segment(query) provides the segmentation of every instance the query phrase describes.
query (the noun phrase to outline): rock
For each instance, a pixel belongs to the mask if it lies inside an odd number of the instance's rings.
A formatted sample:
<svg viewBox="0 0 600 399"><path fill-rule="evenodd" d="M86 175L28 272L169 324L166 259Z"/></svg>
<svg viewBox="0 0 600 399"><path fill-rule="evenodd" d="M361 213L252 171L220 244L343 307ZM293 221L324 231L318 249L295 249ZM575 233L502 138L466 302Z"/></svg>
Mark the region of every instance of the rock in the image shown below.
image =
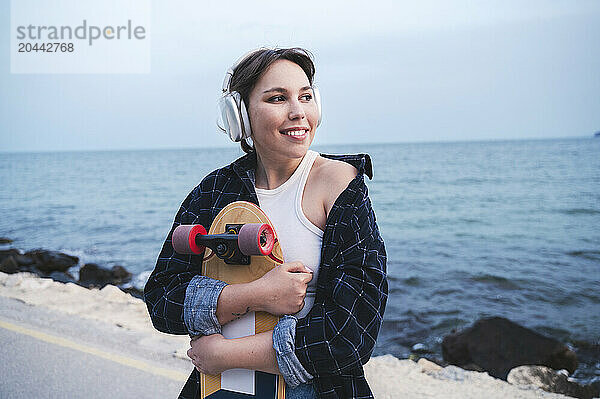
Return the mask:
<svg viewBox="0 0 600 399"><path fill-rule="evenodd" d="M57 281L63 283L74 283L76 282L73 276L67 272L60 272L56 271L54 272L53 272L48 275L52 280Z"/></svg>
<svg viewBox="0 0 600 399"><path fill-rule="evenodd" d="M528 365L517 367L511 370L508 375L507 380L510 384L525 386L533 385L549 392L558 393L578 398L589 399L593 398L599 395L598 391L590 385L584 386L568 380L568 376L561 372L557 372L550 368L543 366L536 366Z"/></svg>
<svg viewBox="0 0 600 399"><path fill-rule="evenodd" d="M143 290L141 290L135 287L131 286L132 287L122 288L121 289L121 290L127 293L136 298L138 298L144 300Z"/></svg>
<svg viewBox="0 0 600 399"><path fill-rule="evenodd" d="M122 266L114 266L110 269L103 268L92 262L81 267L79 274L79 284L86 287L98 287L102 288L108 284L117 285L127 282L131 279L132 275Z"/></svg>
<svg viewBox="0 0 600 399"><path fill-rule="evenodd" d="M15 257L21 254L19 250L18 249L10 248L12 249L4 250L0 250L0 262L1 262L5 259L11 256L14 257Z"/></svg>
<svg viewBox="0 0 600 399"><path fill-rule="evenodd" d="M431 352L425 345L421 343L416 343L411 349L411 351L414 353L421 353L419 354L431 353Z"/></svg>
<svg viewBox="0 0 600 399"><path fill-rule="evenodd" d="M122 284L127 282L131 280L132 276L132 274L126 270L123 266L116 265L111 268L111 273L116 284Z"/></svg>
<svg viewBox="0 0 600 399"><path fill-rule="evenodd" d="M428 374L432 372L434 372L438 371L442 369L442 367L435 363L428 360L424 358L422 358L418 360L417 364L421 367L421 371Z"/></svg>
<svg viewBox="0 0 600 399"><path fill-rule="evenodd" d="M20 266L19 268L19 272L25 272L34 274L38 276L39 277L44 278L48 277L48 274L41 271L35 268L35 264L31 264L33 265L25 266Z"/></svg>
<svg viewBox="0 0 600 399"><path fill-rule="evenodd" d="M98 265L94 263L89 263L84 265L80 268L79 275L79 285L85 286L89 288L94 287L103 287L108 284L111 278L110 270L103 268Z"/></svg>
<svg viewBox="0 0 600 399"><path fill-rule="evenodd" d="M442 343L442 352L444 360L449 363L459 366L474 364L480 367L494 377L506 380L509 371L517 366L526 365L542 365L557 369L566 369L573 373L577 367L576 355L563 344L553 339L545 337L531 330L514 323L507 319L498 317L493 317L479 320L471 327L463 331L445 337Z"/></svg>
<svg viewBox="0 0 600 399"><path fill-rule="evenodd" d="M16 261L20 267L26 266L30 266L35 264L35 262L31 257L24 255L18 254L15 258Z"/></svg>
<svg viewBox="0 0 600 399"><path fill-rule="evenodd" d="M9 256L5 258L0 262L0 272L11 274L15 273L19 271L19 267L16 261L14 256Z"/></svg>
<svg viewBox="0 0 600 399"><path fill-rule="evenodd" d="M40 250L34 250L24 254L26 256L34 260L36 268L42 272L48 274L55 271L65 272L70 268L78 264L79 258L56 251Z"/></svg>
<svg viewBox="0 0 600 399"><path fill-rule="evenodd" d="M482 372L486 372L486 370L474 363L468 363L466 364L460 366L460 367L466 370L473 371Z"/></svg>
<svg viewBox="0 0 600 399"><path fill-rule="evenodd" d="M106 300L118 303L127 303L129 296L117 287L113 285L107 285L99 291L100 293Z"/></svg>
<svg viewBox="0 0 600 399"><path fill-rule="evenodd" d="M463 369L455 366L449 365L436 372L429 374L436 378L441 379L452 381L464 381L469 378L470 372Z"/></svg>
<svg viewBox="0 0 600 399"><path fill-rule="evenodd" d="M7 273L14 273L20 271L37 272L35 273L41 274L33 268L35 261L28 256L22 254L20 250L12 248L7 250L0 250L0 265L4 262L8 262L4 266L0 266L0 271ZM16 269L14 268L16 263ZM7 260L10 258L12 260Z"/></svg>
<svg viewBox="0 0 600 399"><path fill-rule="evenodd" d="M0 244L9 244L13 242L13 240L5 237L0 237Z"/></svg>

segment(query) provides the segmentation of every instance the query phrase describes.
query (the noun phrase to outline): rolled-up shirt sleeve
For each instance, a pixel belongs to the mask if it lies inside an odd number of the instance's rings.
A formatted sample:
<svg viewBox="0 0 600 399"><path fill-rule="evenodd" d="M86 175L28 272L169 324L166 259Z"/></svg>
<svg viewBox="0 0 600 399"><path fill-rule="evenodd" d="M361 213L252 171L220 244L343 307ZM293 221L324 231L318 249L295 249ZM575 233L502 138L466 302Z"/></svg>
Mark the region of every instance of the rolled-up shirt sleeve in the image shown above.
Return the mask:
<svg viewBox="0 0 600 399"><path fill-rule="evenodd" d="M221 326L218 321L216 314L218 299L223 289L227 285L224 281L216 280L202 275L198 275L193 277L187 287L184 302L184 321L191 336L204 335L221 334L222 330Z"/></svg>
<svg viewBox="0 0 600 399"><path fill-rule="evenodd" d="M296 317L287 315L280 319L273 331L273 347L276 353L276 358L279 369L286 383L292 387L297 387L299 384L308 382L314 377L306 371L298 359L295 353L295 332L297 321Z"/></svg>

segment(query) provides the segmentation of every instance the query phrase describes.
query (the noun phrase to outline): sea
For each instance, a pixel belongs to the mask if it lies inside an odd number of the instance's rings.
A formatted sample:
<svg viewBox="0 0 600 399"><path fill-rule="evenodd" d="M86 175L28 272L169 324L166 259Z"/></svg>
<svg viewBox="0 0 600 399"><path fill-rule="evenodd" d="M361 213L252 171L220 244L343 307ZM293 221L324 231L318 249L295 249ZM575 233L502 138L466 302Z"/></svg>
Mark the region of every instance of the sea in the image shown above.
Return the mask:
<svg viewBox="0 0 600 399"><path fill-rule="evenodd" d="M373 162L374 178L366 182L388 254L389 297L384 322L374 354L389 354L405 359L415 353L440 360L442 338L484 317L501 316L570 345L581 362L573 378L584 383L600 383L600 138L562 139L464 142L334 145L313 147L323 153L369 153ZM56 250L80 257L80 265L92 262L105 266L122 265L135 275L132 284L142 288L150 273L181 202L205 175L243 155L237 146L228 148L81 152L0 153L0 236L14 240L12 246L26 251L37 248Z"/></svg>

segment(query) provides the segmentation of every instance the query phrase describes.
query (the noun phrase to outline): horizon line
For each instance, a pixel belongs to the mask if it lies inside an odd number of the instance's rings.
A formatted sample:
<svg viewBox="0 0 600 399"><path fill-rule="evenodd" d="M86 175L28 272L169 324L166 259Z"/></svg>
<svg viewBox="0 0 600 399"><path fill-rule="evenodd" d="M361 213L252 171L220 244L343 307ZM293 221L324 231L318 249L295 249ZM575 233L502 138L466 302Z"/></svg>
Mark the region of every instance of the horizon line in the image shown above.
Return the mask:
<svg viewBox="0 0 600 399"><path fill-rule="evenodd" d="M563 140L578 139L583 139L587 138L594 139L594 135L586 136L567 136L545 137L502 138L489 138L485 139L479 138L470 139L428 140L387 141L377 142L367 142L339 143L323 143L311 144L311 147L331 146L374 145L391 145L414 144L471 143L523 141ZM149 151L169 151L192 150L215 149L240 149L236 142L234 147L230 145L225 146L181 147L158 147L136 148L113 148L83 149L63 149L41 150L0 150L0 154L41 154L64 153L107 152L126 152Z"/></svg>

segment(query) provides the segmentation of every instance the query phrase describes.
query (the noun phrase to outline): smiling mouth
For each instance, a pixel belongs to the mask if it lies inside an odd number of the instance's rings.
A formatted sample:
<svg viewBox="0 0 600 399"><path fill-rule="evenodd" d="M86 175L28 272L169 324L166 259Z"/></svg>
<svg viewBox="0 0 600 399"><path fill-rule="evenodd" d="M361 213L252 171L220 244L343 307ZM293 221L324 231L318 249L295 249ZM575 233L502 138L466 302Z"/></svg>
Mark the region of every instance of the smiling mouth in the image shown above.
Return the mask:
<svg viewBox="0 0 600 399"><path fill-rule="evenodd" d="M280 132L280 133L287 136L296 137L301 137L305 136L308 132L308 129L291 129L293 130L281 131Z"/></svg>

